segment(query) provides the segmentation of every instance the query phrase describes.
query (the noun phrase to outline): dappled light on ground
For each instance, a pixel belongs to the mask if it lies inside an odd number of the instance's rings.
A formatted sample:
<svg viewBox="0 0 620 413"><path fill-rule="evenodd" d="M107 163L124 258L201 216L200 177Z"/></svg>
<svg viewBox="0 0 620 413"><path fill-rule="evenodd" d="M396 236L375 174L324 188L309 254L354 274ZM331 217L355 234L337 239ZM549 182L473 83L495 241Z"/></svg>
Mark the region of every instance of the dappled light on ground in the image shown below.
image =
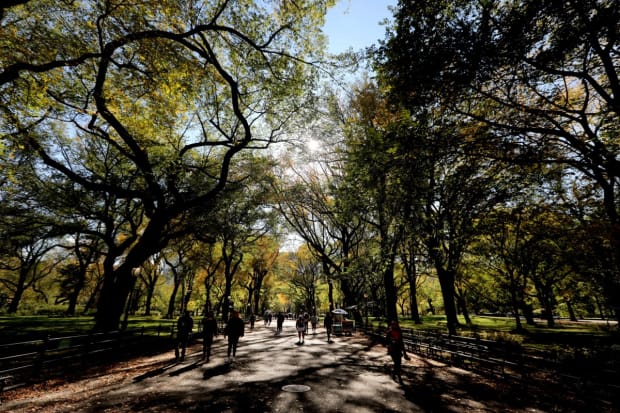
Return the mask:
<svg viewBox="0 0 620 413"><path fill-rule="evenodd" d="M389 359L383 346L358 333L350 337L338 336L329 344L321 328L316 335L308 334L304 345L296 345L297 338L292 321L287 321L282 335L274 335L275 328L260 326L248 332L241 340L236 359L231 364L225 361L225 341L220 335L214 346L214 353L208 363L201 359L201 343L194 344L184 362L175 362L173 352L114 365L94 376L67 383L57 383L46 388L31 388L7 393L0 411L25 412L64 412L68 411L91 412L176 412L180 411L247 412L362 412L536 412L559 410L570 411L564 406L538 400L534 391L521 389L434 361L413 356L404 366L403 383L394 382L389 373ZM310 387L308 391L287 391L282 389L290 385ZM585 406L573 402L571 411L579 411Z"/></svg>

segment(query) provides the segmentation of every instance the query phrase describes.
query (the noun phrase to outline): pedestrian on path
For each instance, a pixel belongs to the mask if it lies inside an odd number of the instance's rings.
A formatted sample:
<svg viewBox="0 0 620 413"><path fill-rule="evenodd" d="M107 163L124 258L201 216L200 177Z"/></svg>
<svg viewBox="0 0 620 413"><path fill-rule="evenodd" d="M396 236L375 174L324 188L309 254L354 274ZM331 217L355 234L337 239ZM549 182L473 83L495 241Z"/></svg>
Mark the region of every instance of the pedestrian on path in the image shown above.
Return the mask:
<svg viewBox="0 0 620 413"><path fill-rule="evenodd" d="M181 361L183 361L186 353L186 349L190 338L191 333L193 329L193 319L189 311L185 311L183 315L177 320L177 340L175 348L175 358L179 360L179 348L181 348L181 352L180 357Z"/></svg>
<svg viewBox="0 0 620 413"><path fill-rule="evenodd" d="M296 322L296 329L298 333L298 336L299 340L297 344L303 344L305 336L306 326L307 325L302 316L299 316Z"/></svg>
<svg viewBox="0 0 620 413"><path fill-rule="evenodd" d="M276 335L280 335L282 333L284 320L285 318L283 313L281 312L279 312L277 316L277 324Z"/></svg>
<svg viewBox="0 0 620 413"><path fill-rule="evenodd" d="M333 320L332 316L330 312L329 312L325 315L324 322L324 327L326 331L328 344L329 343L331 342L330 336L331 337L332 330L333 324Z"/></svg>
<svg viewBox="0 0 620 413"><path fill-rule="evenodd" d="M409 357L406 353L402 335L402 331L397 320L391 321L391 323L386 333L386 341L388 353L393 361L392 379L398 378L398 382L402 383L401 370L402 361L403 355L409 361Z"/></svg>
<svg viewBox="0 0 620 413"><path fill-rule="evenodd" d="M312 330L313 335L316 334L316 330L318 322L318 319L315 313L311 318L311 322Z"/></svg>
<svg viewBox="0 0 620 413"><path fill-rule="evenodd" d="M202 322L203 336L203 359L209 362L213 340L218 334L218 329L217 322L214 315L213 311L209 311L204 318Z"/></svg>
<svg viewBox="0 0 620 413"><path fill-rule="evenodd" d="M236 352L239 338L244 336L244 324L243 320L239 316L239 312L233 310L225 328L224 334L228 339L227 358L227 362L233 362L236 355Z"/></svg>

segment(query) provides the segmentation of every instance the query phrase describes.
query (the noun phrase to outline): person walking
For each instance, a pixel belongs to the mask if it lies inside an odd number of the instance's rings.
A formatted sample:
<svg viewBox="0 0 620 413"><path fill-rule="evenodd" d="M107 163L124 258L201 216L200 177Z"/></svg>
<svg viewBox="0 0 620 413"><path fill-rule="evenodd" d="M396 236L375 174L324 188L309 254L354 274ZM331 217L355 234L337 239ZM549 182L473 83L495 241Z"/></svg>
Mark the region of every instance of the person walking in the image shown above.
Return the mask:
<svg viewBox="0 0 620 413"><path fill-rule="evenodd" d="M283 323L285 318L283 313L281 312L279 312L276 320L277 324L276 335L280 335L282 333L283 327Z"/></svg>
<svg viewBox="0 0 620 413"><path fill-rule="evenodd" d="M330 312L329 312L325 315L324 322L324 327L326 331L328 344L329 343L331 342L331 336L333 324L333 320L332 316Z"/></svg>
<svg viewBox="0 0 620 413"><path fill-rule="evenodd" d="M224 334L228 339L227 358L227 362L232 362L236 356L236 352L238 344L239 338L244 336L244 324L243 320L239 316L239 312L233 310L225 328Z"/></svg>
<svg viewBox="0 0 620 413"><path fill-rule="evenodd" d="M391 321L391 323L386 333L386 341L388 353L393 361L392 379L398 378L398 380L402 385L401 368L403 355L406 360L409 360L409 356L406 353L401 329L397 320Z"/></svg>
<svg viewBox="0 0 620 413"><path fill-rule="evenodd" d="M208 311L202 322L203 338L203 358L209 363L213 340L218 334L218 329L217 322L214 315L213 311Z"/></svg>
<svg viewBox="0 0 620 413"><path fill-rule="evenodd" d="M190 311L185 311L183 315L177 320L177 342L175 348L175 357L178 361L180 355L180 360L183 361L186 353L186 349L190 338L191 333L193 329L193 319L191 315ZM181 350L181 354L179 354L179 347Z"/></svg>
<svg viewBox="0 0 620 413"><path fill-rule="evenodd" d="M318 322L318 319L315 313L311 318L311 322L312 332L313 335L316 334L316 330Z"/></svg>
<svg viewBox="0 0 620 413"><path fill-rule="evenodd" d="M298 333L298 336L299 340L296 344L303 344L304 342L306 327L306 323L303 317L299 316L296 322L296 329Z"/></svg>

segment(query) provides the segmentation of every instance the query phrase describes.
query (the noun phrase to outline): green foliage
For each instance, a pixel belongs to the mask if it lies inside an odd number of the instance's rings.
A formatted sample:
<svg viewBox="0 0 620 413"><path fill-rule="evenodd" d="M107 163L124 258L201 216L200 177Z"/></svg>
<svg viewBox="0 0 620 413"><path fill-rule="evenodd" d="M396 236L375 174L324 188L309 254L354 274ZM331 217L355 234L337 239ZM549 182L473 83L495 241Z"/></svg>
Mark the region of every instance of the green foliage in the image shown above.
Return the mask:
<svg viewBox="0 0 620 413"><path fill-rule="evenodd" d="M322 60L324 42L320 29L330 0L306 0L293 2L232 0L184 2L179 0L110 2L81 1L60 3L35 0L3 9L0 56L2 63L0 117L4 151L31 170L31 179L15 186L29 194L34 181L44 188L32 207L59 217L60 224L73 227L64 233L88 232L100 241L104 281L99 295L98 320L101 329L115 329L131 287L133 269L174 240L199 232L196 221L209 221L224 202L219 198L231 182L252 185L258 163L238 154L266 148L281 139L292 116L304 111L312 97L316 71L315 63Z"/></svg>

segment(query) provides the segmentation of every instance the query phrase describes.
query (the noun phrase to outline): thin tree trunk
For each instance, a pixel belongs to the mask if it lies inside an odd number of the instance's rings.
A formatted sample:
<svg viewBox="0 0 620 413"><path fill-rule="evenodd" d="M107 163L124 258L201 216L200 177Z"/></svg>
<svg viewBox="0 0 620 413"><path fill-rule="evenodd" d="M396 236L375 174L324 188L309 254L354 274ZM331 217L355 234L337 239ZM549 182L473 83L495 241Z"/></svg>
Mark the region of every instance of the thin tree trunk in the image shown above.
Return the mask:
<svg viewBox="0 0 620 413"><path fill-rule="evenodd" d="M171 293L168 304L168 309L167 311L166 318L171 319L175 318L174 317L176 299L178 292L180 284L180 280L178 280L176 276L175 278L172 293Z"/></svg>

